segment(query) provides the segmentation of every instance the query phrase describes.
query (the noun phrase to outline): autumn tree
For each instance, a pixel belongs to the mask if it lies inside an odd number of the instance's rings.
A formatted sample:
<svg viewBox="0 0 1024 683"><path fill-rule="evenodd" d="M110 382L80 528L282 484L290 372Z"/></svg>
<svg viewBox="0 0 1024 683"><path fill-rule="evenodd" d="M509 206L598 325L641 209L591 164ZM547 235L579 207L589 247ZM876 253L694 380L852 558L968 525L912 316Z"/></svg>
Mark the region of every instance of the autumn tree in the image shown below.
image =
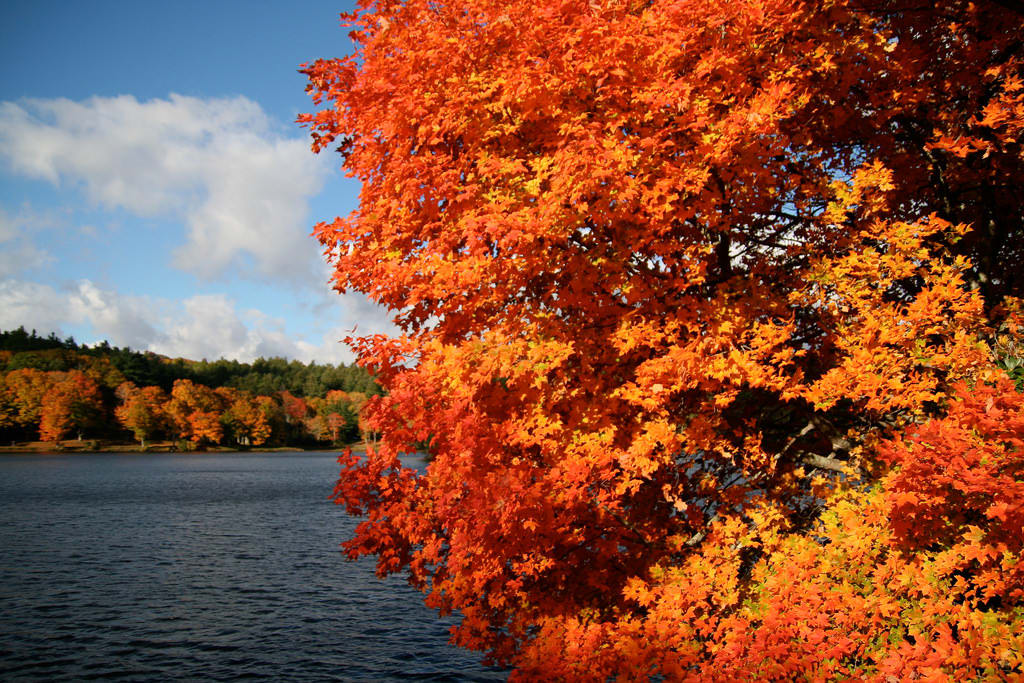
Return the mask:
<svg viewBox="0 0 1024 683"><path fill-rule="evenodd" d="M6 372L0 375L0 430L7 430L16 424L16 409L12 397L7 389L6 376Z"/></svg>
<svg viewBox="0 0 1024 683"><path fill-rule="evenodd" d="M279 394L285 421L290 424L300 423L310 415L310 409L307 402L301 397L297 397L287 391L283 391Z"/></svg>
<svg viewBox="0 0 1024 683"><path fill-rule="evenodd" d="M146 447L146 441L167 430L168 426L168 417L165 407L169 399L161 387L153 386L144 387L140 389L130 382L125 382L118 386L116 394L121 402L115 411L116 417L122 425L132 431L142 447Z"/></svg>
<svg viewBox="0 0 1024 683"><path fill-rule="evenodd" d="M320 420L315 413L315 409L307 399L294 395L287 391L283 391L275 396L280 402L280 418L283 423L280 428L288 442L300 442L318 438Z"/></svg>
<svg viewBox="0 0 1024 683"><path fill-rule="evenodd" d="M5 374L3 387L5 407L5 424L14 425L23 429L37 429L39 424L43 398L51 384L51 379L47 372L25 368L11 371Z"/></svg>
<svg viewBox="0 0 1024 683"><path fill-rule="evenodd" d="M224 398L227 406L221 420L229 429L235 441L243 446L258 446L263 444L270 438L272 431L270 410L274 401L268 397L255 397L247 392L221 388L216 391Z"/></svg>
<svg viewBox="0 0 1024 683"><path fill-rule="evenodd" d="M254 398L265 421L267 431L263 443L284 443L288 438L286 417L282 405L276 397L261 395Z"/></svg>
<svg viewBox="0 0 1024 683"><path fill-rule="evenodd" d="M338 390L328 391L323 401L319 403L318 411L328 428L332 442L345 441L351 441L359 435L360 431L359 417L362 409L366 402L366 395L355 391L351 393Z"/></svg>
<svg viewBox="0 0 1024 683"><path fill-rule="evenodd" d="M101 424L103 405L102 397L99 386L95 379L79 370L72 370L66 373L60 372L51 373L51 383L41 401L39 426L40 438L45 441L58 441L75 431L80 440L85 431Z"/></svg>
<svg viewBox="0 0 1024 683"><path fill-rule="evenodd" d="M1015 492L1024 429L996 330L1020 331L1024 236L1019 187L1024 179L1024 5L1011 1L916 3L894 0L507 3L490 0L378 0L347 16L356 53L305 67L318 112L299 118L311 130L314 150L338 149L346 171L363 183L357 211L316 228L340 291L359 290L392 310L402 336L352 339L357 354L388 391L368 404L365 416L383 436L366 458L344 457L335 500L364 518L346 545L349 556L377 555L378 573L405 572L434 608L462 614L452 639L517 668L520 678L586 680L667 678L716 680L1013 678L1024 675L1024 591L1016 500L998 492ZM434 459L424 475L403 466L398 456L429 437Z"/></svg>
<svg viewBox="0 0 1024 683"><path fill-rule="evenodd" d="M186 379L175 380L171 393L171 397L166 406L166 410L177 438L190 441L194 447L209 443L219 444L223 437L223 427L221 419L227 404L225 397L207 386L194 383Z"/></svg>

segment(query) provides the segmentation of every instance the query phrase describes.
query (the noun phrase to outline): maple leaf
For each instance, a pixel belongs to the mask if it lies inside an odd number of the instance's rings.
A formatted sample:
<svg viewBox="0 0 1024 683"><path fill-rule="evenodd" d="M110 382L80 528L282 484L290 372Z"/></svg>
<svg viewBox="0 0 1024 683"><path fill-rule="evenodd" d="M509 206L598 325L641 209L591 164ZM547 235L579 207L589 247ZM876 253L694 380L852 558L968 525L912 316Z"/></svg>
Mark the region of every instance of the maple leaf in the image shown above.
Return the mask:
<svg viewBox="0 0 1024 683"><path fill-rule="evenodd" d="M304 67L318 112L301 117L319 151L340 141L344 170L363 183L358 210L315 228L340 291L358 290L392 311L402 335L350 340L388 392L362 411L380 441L363 462L345 461L335 500L366 517L346 546L352 555L377 555L379 572L406 571L434 607L464 615L453 637L534 679L593 680L693 673L719 680L940 676L979 678L1000 667L993 643L1021 632L1012 611L1022 575L1001 568L1001 553L1019 556L1020 509L1015 507L1018 427L999 427L1017 408L993 363L990 334L1021 310L1024 227L1014 189L1022 185L1019 18L1005 3L954 3L939 11L906 3L679 2L529 3L468 1L368 3L350 17L355 54ZM989 631L971 626L980 595L991 588L1006 605ZM399 458L429 434L433 459L423 475L403 467ZM970 650L937 626L945 618L978 644ZM979 540L964 536L985 519Z"/></svg>

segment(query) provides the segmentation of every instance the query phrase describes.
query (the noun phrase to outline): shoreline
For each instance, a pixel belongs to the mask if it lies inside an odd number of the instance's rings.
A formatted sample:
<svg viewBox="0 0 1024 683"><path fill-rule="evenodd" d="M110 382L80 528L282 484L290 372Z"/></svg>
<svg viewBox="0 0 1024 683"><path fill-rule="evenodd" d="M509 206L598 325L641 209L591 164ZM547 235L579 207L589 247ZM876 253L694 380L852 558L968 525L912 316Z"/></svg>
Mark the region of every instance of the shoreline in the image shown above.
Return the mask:
<svg viewBox="0 0 1024 683"><path fill-rule="evenodd" d="M295 446L255 447L235 447L215 445L193 450L181 449L172 441L160 441L149 443L144 447L136 442L113 441L98 439L84 439L82 440L65 440L54 442L18 442L8 445L0 446L0 455L6 454L15 455L19 454L32 455L44 454L61 455L108 453L141 454L159 453L180 454L257 452L262 453L293 453L326 450L336 450L340 452L350 447L353 451L366 450L365 442L358 442L335 448L336 447L308 449Z"/></svg>

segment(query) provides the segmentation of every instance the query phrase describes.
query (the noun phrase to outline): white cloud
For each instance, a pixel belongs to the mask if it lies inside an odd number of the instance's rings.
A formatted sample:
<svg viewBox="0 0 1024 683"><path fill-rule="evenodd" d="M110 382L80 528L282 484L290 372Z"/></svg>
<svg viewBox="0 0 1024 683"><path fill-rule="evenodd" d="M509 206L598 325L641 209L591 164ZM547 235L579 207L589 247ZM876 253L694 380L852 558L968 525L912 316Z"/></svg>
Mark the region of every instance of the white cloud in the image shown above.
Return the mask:
<svg viewBox="0 0 1024 683"><path fill-rule="evenodd" d="M83 280L66 297L66 320L90 326L97 336L96 341L107 340L117 346L126 346L140 350L148 349L154 340L162 336L157 327L157 320L168 307L166 303L154 301L148 297L130 297L120 296L108 291L101 290L88 280Z"/></svg>
<svg viewBox="0 0 1024 683"><path fill-rule="evenodd" d="M325 182L329 161L313 156L305 139L284 136L256 103L244 97L209 99L172 95L168 98L141 102L131 96L97 97L79 102L63 99L37 99L0 103L0 155L15 174L81 188L90 200L105 208L121 208L142 217L164 216L183 220L187 233L173 257L176 266L208 280L240 269L245 275L318 285L315 279L319 248L309 236L311 225L307 206Z"/></svg>
<svg viewBox="0 0 1024 683"><path fill-rule="evenodd" d="M222 294L209 295L196 295L182 302L182 311L169 321L161 338L149 346L151 350L168 355L197 359L205 358L211 360L221 357L249 360L253 358L252 347L260 345L261 337L259 330L248 330L238 315L233 302Z"/></svg>
<svg viewBox="0 0 1024 683"><path fill-rule="evenodd" d="M235 302L223 294L202 294L177 302L159 298L127 296L101 289L89 280L83 280L65 290L44 284L9 279L0 281L0 329L13 329L20 326L47 334L52 331L63 337L77 329L88 329L88 336L77 335L79 342L109 341L113 345L197 360L225 358L247 361L260 357L282 356L308 362L314 360L320 363L348 363L354 360L353 354L340 340L351 333L351 329L336 326L315 339L306 339L287 330L284 321L254 309L239 310ZM358 294L338 298L337 305L348 311L353 308L375 314L363 318L357 333L395 332L378 309L370 304L360 304Z"/></svg>
<svg viewBox="0 0 1024 683"><path fill-rule="evenodd" d="M260 357L280 356L305 362L316 361L320 363L351 363L354 359L352 351L340 341L353 331L337 325L313 340L307 340L288 332L284 321L254 309L238 310L234 301L222 294L194 296L182 302L181 309L168 319L163 332L148 348L158 353L195 359L206 358L210 360L223 357L247 361ZM364 317L358 333L396 332L377 307L367 302L364 309L376 315ZM347 304L362 298L358 295L339 297L341 307L348 311Z"/></svg>
<svg viewBox="0 0 1024 683"><path fill-rule="evenodd" d="M29 230L40 222L41 218L23 210L17 216L11 216L0 206L0 278L10 277L31 269L42 266L53 261L52 256L46 251L33 244L28 234ZM43 224L48 223L49 219L42 219Z"/></svg>
<svg viewBox="0 0 1024 683"><path fill-rule="evenodd" d="M52 331L64 337L76 326L86 325L94 332L97 340L106 339L119 346L130 346L137 349L145 349L161 334L150 321L159 317L166 306L145 297L124 297L99 289L91 282L86 280L69 289L58 289L50 285L11 279L0 281L0 329L13 329L23 325L28 330L35 329L45 335Z"/></svg>
<svg viewBox="0 0 1024 683"><path fill-rule="evenodd" d="M0 329L8 330L23 326L28 330L34 329L45 335L52 331L63 337L67 333L66 324L68 320L67 297L48 285L12 280L0 281Z"/></svg>

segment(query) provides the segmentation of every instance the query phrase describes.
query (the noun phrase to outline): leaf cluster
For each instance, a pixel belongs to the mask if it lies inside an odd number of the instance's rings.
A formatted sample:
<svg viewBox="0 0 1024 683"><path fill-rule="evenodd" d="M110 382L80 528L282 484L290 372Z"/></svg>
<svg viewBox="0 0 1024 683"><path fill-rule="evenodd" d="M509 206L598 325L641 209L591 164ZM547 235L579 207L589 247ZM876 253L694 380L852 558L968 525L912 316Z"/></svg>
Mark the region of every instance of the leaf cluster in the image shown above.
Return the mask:
<svg viewBox="0 0 1024 683"><path fill-rule="evenodd" d="M379 574L404 571L437 610L462 614L452 639L538 680L674 679L742 680L1020 677L1020 548L1008 539L996 488L1016 482L1016 471L991 464L1018 457L1019 424L994 452L981 444L994 429L987 418L949 426L984 405L1017 405L1004 371L1014 372L1024 293L1024 219L1018 194L1024 175L1024 51L1017 3L827 0L506 3L495 0L380 0L348 16L356 53L304 67L317 111L300 117L317 151L337 148L345 171L363 183L358 210L315 228L339 291L358 290L391 309L403 334L350 340L387 390L364 413L382 440L366 459L345 458L335 500L363 518L345 547L350 556L376 555ZM403 466L399 456L427 439L434 457L425 473ZM897 457L891 443L905 443L915 458Z"/></svg>

